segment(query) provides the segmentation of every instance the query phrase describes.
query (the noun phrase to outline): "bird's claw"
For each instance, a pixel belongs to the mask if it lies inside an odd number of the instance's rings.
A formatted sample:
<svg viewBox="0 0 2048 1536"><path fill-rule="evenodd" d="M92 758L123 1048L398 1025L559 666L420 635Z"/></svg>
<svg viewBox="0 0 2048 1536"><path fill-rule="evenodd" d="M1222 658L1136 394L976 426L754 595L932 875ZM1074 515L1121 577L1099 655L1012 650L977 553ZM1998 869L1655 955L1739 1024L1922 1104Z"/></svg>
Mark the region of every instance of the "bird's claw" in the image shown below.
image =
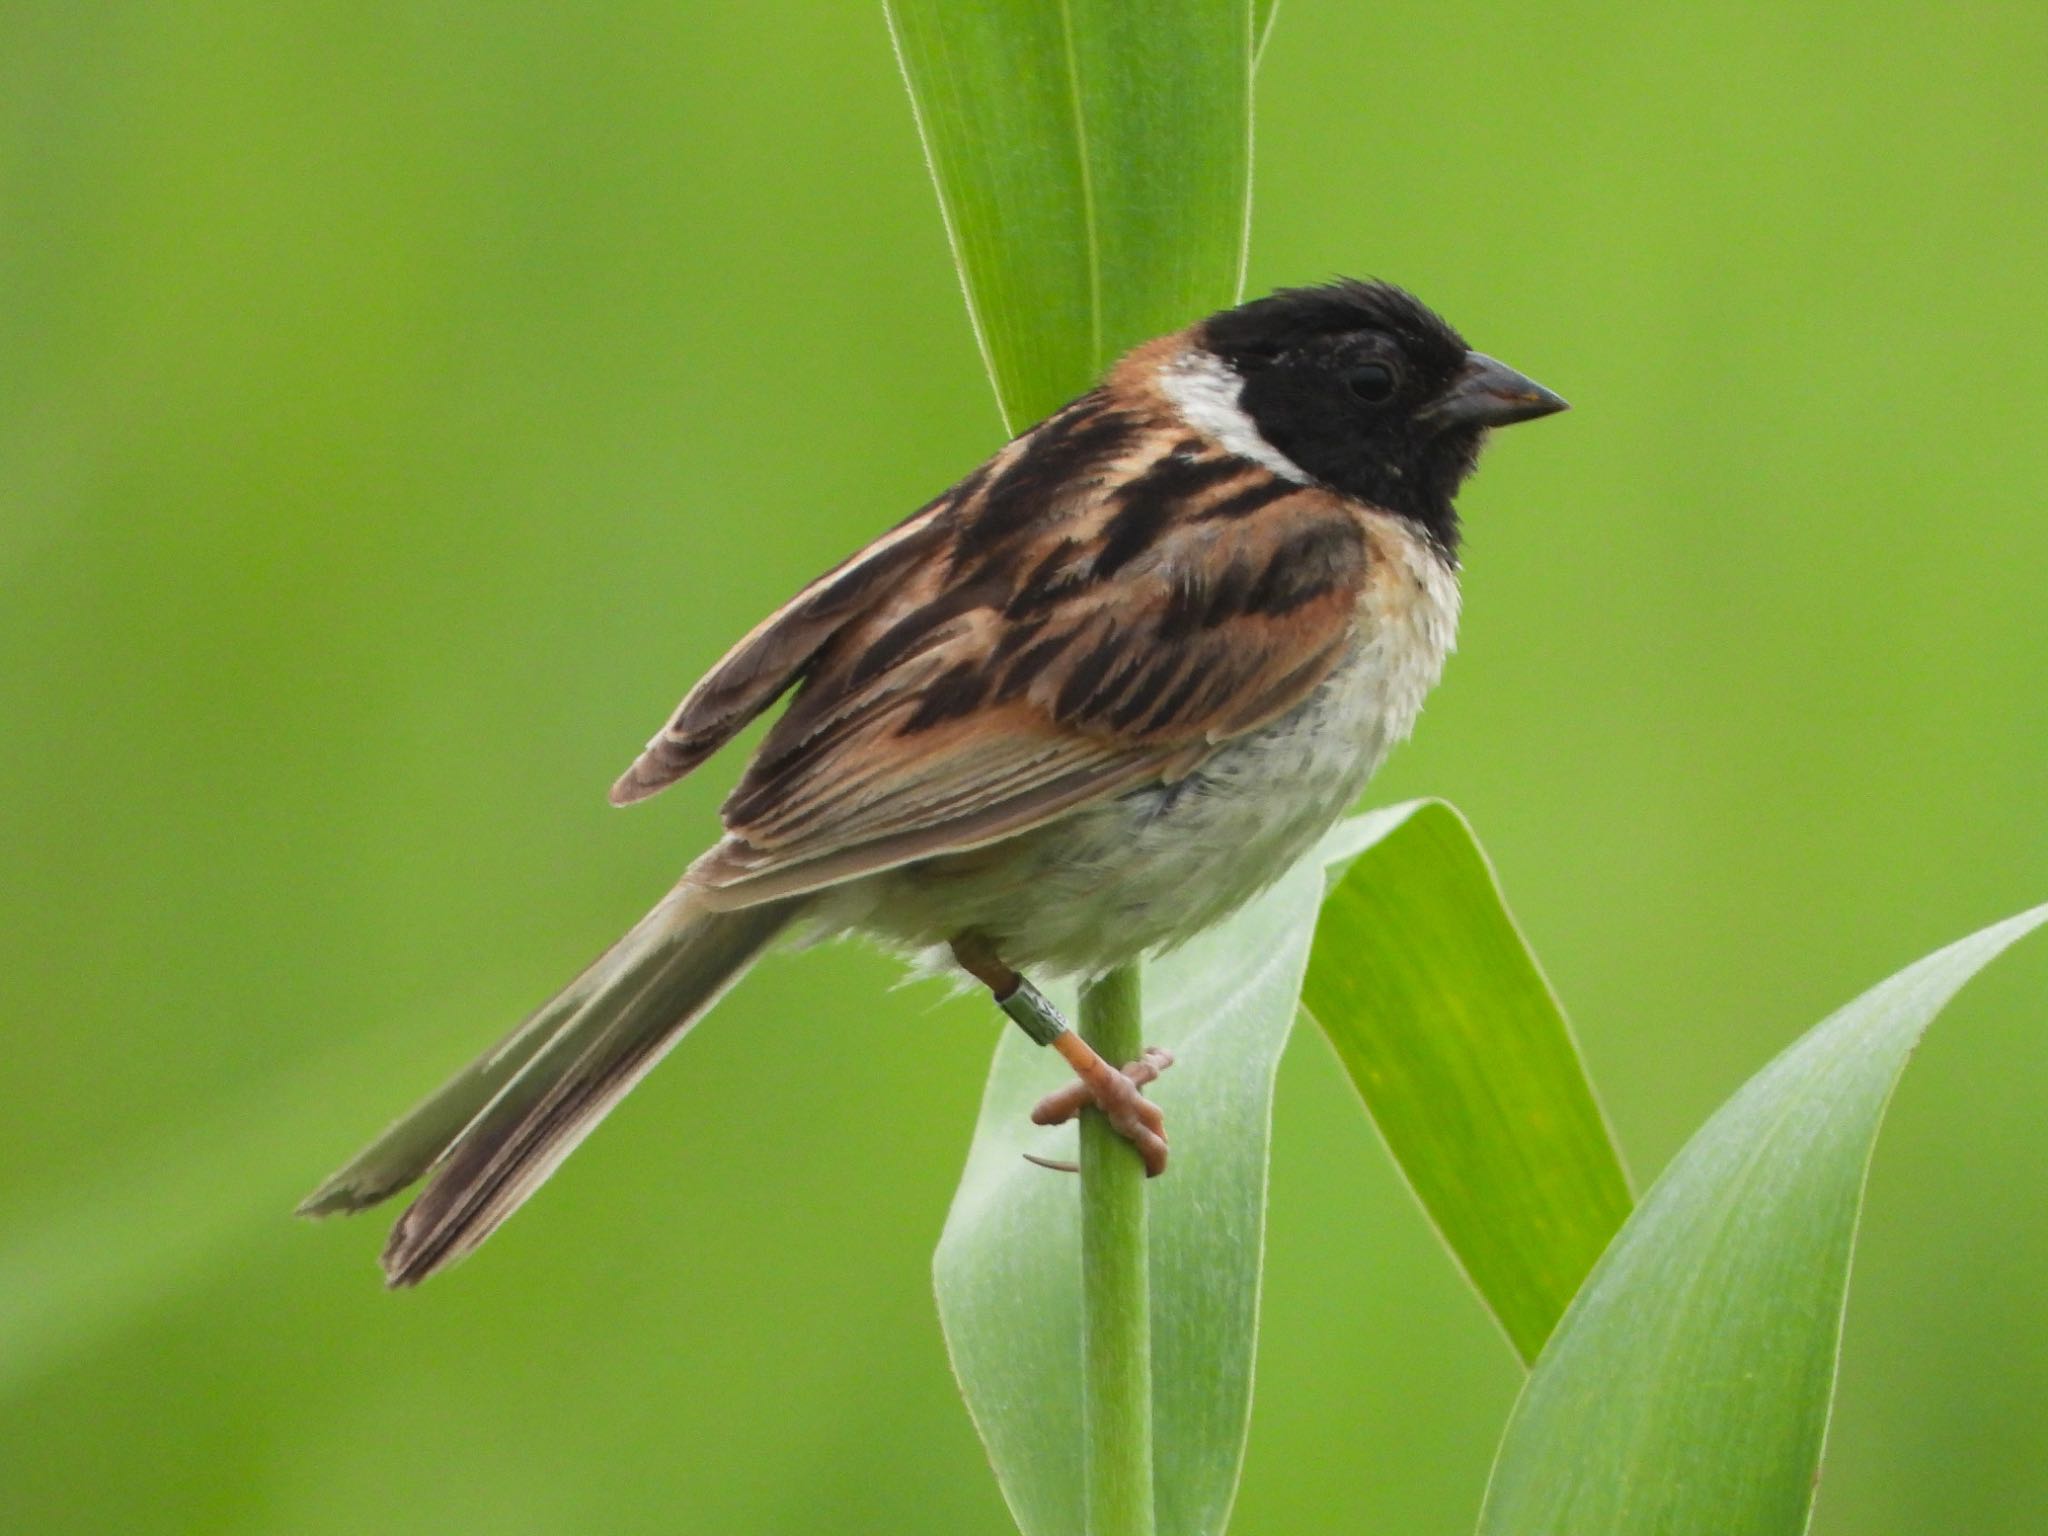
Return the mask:
<svg viewBox="0 0 2048 1536"><path fill-rule="evenodd" d="M1118 1133L1133 1145L1145 1163L1147 1177L1156 1177L1165 1170L1168 1152L1162 1111L1139 1091L1174 1063L1171 1053L1156 1047L1146 1047L1138 1060L1125 1065L1120 1071L1108 1071L1092 1077L1082 1078L1044 1097L1032 1111L1033 1122L1042 1125L1062 1124L1093 1103Z"/></svg>

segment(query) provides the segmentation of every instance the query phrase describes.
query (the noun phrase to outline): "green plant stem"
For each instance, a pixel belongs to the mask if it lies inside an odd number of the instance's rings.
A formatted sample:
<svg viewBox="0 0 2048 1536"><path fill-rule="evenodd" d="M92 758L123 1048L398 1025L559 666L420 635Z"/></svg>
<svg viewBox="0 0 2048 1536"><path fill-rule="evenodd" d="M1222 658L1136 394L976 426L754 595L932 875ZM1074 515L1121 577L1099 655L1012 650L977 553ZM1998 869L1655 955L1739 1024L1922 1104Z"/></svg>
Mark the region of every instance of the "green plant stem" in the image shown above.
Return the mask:
<svg viewBox="0 0 2048 1536"><path fill-rule="evenodd" d="M1083 1434L1088 1536L1153 1536L1155 1525L1146 1177L1140 1155L1092 1108L1082 1114L1080 1129L1083 1320ZM1139 968L1134 964L1117 969L1085 989L1079 1002L1082 1038L1113 1065L1135 1060L1143 1050Z"/></svg>

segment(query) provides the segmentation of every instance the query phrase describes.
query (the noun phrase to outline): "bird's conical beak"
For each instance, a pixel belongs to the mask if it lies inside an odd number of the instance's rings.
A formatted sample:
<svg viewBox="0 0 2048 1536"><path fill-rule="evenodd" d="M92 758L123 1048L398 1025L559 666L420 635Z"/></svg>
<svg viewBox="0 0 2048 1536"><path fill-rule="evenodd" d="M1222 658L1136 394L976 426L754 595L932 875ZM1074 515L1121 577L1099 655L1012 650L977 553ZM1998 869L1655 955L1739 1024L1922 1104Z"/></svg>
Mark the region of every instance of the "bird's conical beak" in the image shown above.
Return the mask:
<svg viewBox="0 0 2048 1536"><path fill-rule="evenodd" d="M1458 426L1495 427L1533 419L1568 409L1568 403L1557 394L1497 360L1473 351L1449 389L1422 413L1424 419L1443 427Z"/></svg>

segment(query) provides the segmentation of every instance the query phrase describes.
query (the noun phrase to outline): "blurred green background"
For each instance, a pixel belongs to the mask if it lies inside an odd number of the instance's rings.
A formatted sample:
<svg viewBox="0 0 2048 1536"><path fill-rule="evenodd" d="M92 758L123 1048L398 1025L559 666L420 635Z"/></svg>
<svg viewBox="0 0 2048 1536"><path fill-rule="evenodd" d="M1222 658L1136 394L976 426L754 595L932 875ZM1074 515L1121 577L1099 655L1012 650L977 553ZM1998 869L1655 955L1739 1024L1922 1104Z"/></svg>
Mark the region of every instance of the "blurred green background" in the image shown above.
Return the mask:
<svg viewBox="0 0 2048 1536"><path fill-rule="evenodd" d="M729 762L630 816L607 809L603 789L700 669L769 605L978 460L999 437L877 5L192 3L0 5L0 1520L20 1532L1002 1531L1007 1519L946 1371L927 1272L997 1027L982 1006L891 987L892 966L853 947L782 960L756 975L481 1257L415 1295L384 1295L371 1262L387 1221L296 1225L293 1200L637 916L711 833ZM1472 815L1565 999L1640 1178L1780 1044L1883 973L2048 891L2048 431L2048 10L2028 3L1913 7L1285 2L1261 78L1253 287L1356 271L1401 279L1578 409L1499 444L1472 490L1463 652L1375 799L1445 793ZM1819 1531L2037 1533L2048 1498L2047 954L2023 952L1954 1010L1909 1076L1877 1158ZM1301 1033L1282 1071L1261 1379L1237 1530L1468 1532L1518 1371L1417 1215L1319 1039Z"/></svg>

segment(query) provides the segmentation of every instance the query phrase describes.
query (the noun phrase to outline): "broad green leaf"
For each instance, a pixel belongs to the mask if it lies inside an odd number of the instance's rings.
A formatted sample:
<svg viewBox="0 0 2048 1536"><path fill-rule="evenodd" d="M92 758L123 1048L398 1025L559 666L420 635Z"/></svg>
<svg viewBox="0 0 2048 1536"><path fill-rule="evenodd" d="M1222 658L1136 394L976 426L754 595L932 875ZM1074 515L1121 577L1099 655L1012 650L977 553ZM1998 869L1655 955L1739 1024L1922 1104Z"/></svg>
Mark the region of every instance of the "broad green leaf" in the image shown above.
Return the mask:
<svg viewBox="0 0 2048 1536"><path fill-rule="evenodd" d="M1561 1008L1509 913L1490 866L1463 818L1446 803L1428 800L1379 812L1341 835L1370 839L1325 901L1302 997L1363 1098L1395 1160L1467 1276L1526 1363L1531 1362L1630 1208L1629 1185Z"/></svg>
<svg viewBox="0 0 2048 1536"><path fill-rule="evenodd" d="M1264 1226L1273 1075L1297 1009L1312 953L1375 957L1393 929L1358 930L1360 887L1384 881L1386 899L1409 902L1440 958L1485 981L1512 1058L1551 1098L1526 1085L1517 1100L1537 1123L1531 1148L1573 1148L1611 1208L1610 1232L1627 1208L1627 1192L1557 1010L1503 909L1489 869L1457 812L1437 802L1415 802L1344 822L1307 861L1233 919L1146 971L1147 1032L1180 1060L1151 1091L1168 1115L1174 1166L1150 1191L1158 1516L1161 1536L1221 1531L1238 1478L1249 1414ZM1071 1155L1072 1129L1032 1127L1028 1109L1065 1076L1059 1061L1013 1033L998 1046L968 1162L934 1261L940 1315L957 1377L1013 1512L1026 1536L1078 1536L1082 1529L1077 1192L1069 1179L1023 1160ZM1492 1159L1467 1164L1550 1211L1553 1221L1522 1217L1499 1190L1491 1198L1511 1223L1534 1232L1591 1230L1593 1220L1516 1157L1494 1135ZM1551 1273L1567 1265L1496 1261L1500 1273ZM1330 993L1323 1010L1345 1019L1357 994ZM1579 1139L1560 1138L1550 1120L1579 1124Z"/></svg>
<svg viewBox="0 0 2048 1536"><path fill-rule="evenodd" d="M887 10L978 337L1006 420L1020 428L1085 389L1118 352L1232 302L1242 285L1250 175L1251 0L888 0Z"/></svg>
<svg viewBox="0 0 2048 1536"><path fill-rule="evenodd" d="M1239 1477L1248 1422L1264 1227L1273 1076L1293 1019L1324 878L1311 859L1227 923L1145 971L1146 1030L1179 1061L1149 1092L1166 1112L1173 1166L1149 1187L1157 1509L1159 1536L1195 1536L1222 1531ZM1017 1522L1026 1536L1082 1536L1079 1201L1075 1179L1025 1162L1023 1154L1072 1158L1075 1129L1034 1127L1027 1118L1033 1102L1068 1076L1058 1057L1010 1031L997 1050L970 1154L934 1260L939 1312L957 1377Z"/></svg>
<svg viewBox="0 0 2048 1536"><path fill-rule="evenodd" d="M1855 1232L1877 1129L1903 1066L1926 1026L1964 984L2008 946L2048 920L2046 905L1966 937L1885 981L1817 1026L1744 1086L1683 1148L1598 1264L1532 1374L1508 1425L1480 1523L1483 1536L1798 1536L1808 1525L1832 1396Z"/></svg>

